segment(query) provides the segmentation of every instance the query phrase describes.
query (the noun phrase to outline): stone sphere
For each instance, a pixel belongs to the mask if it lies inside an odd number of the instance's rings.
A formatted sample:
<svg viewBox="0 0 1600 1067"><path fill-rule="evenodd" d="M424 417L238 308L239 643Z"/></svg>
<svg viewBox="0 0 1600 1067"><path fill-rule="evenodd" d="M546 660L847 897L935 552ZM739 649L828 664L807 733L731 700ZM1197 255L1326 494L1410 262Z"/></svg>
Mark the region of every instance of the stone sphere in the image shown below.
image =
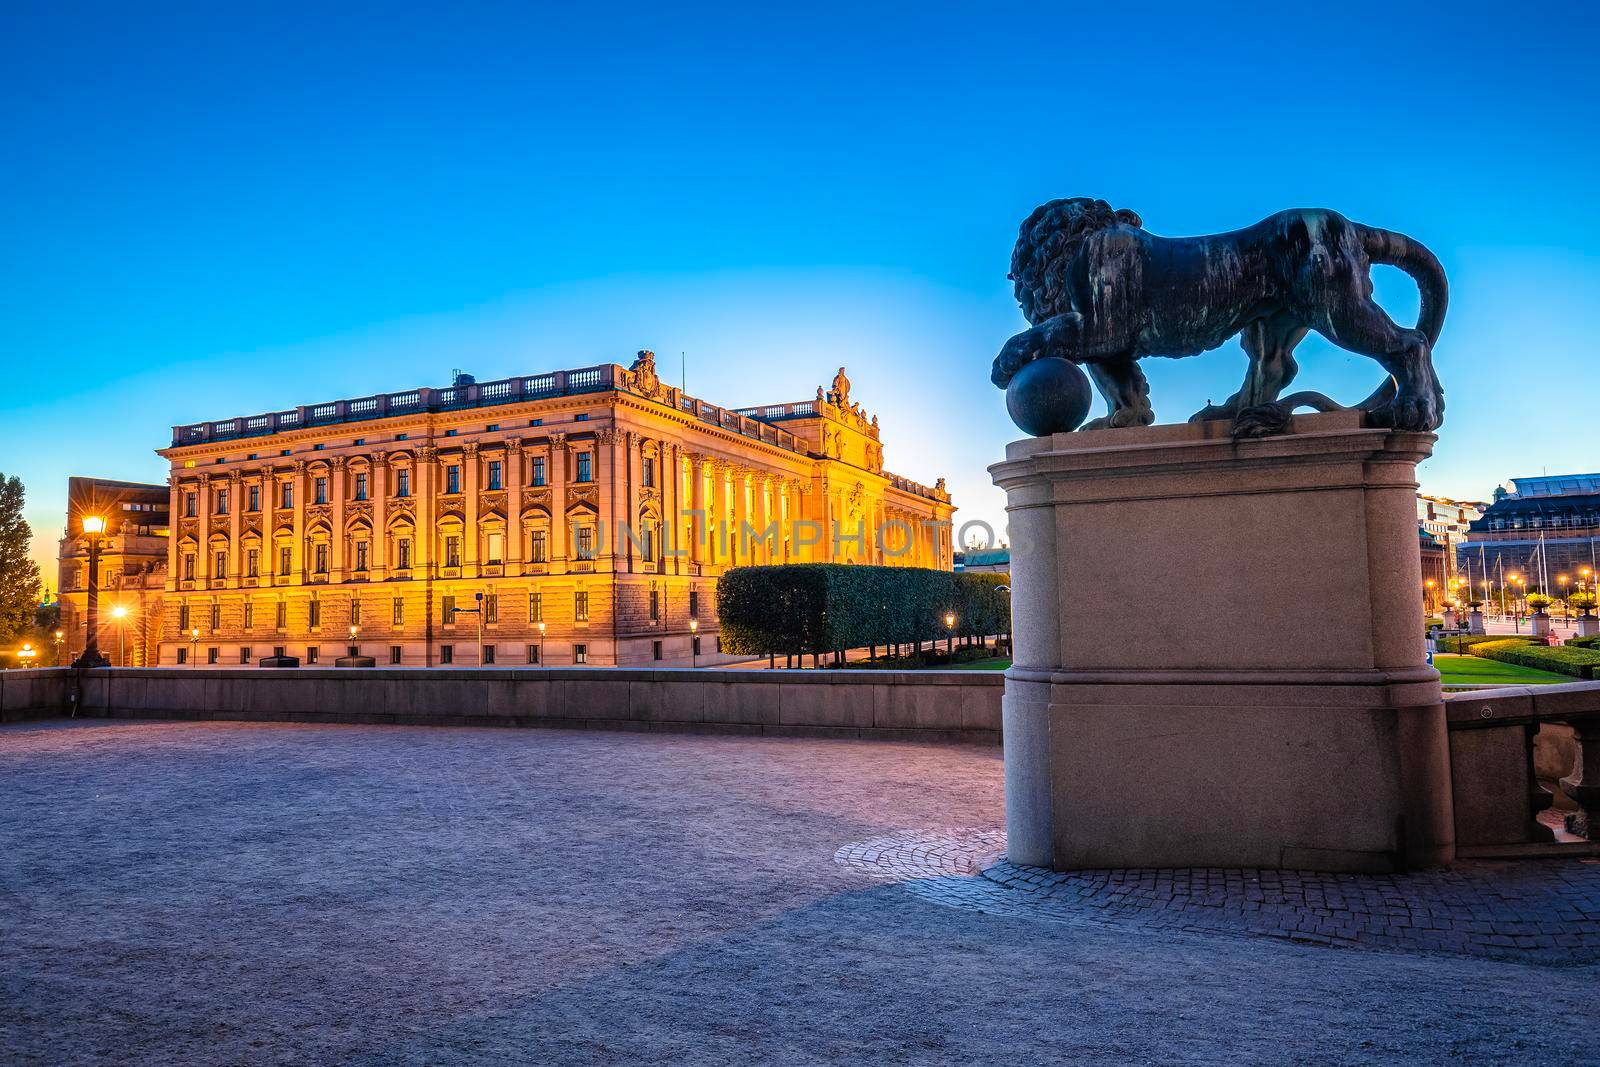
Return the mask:
<svg viewBox="0 0 1600 1067"><path fill-rule="evenodd" d="M1087 417L1092 401L1091 384L1085 372L1070 361L1055 356L1035 360L1025 366L1013 377L1006 390L1007 411L1017 426L1030 435L1037 437L1076 430Z"/></svg>

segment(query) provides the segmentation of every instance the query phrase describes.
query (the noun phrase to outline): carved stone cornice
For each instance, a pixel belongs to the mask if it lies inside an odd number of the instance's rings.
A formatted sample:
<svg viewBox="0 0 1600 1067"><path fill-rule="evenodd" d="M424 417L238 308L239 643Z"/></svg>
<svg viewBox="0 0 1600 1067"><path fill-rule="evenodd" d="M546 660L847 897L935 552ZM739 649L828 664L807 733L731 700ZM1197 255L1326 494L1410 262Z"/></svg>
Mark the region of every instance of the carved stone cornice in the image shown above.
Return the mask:
<svg viewBox="0 0 1600 1067"><path fill-rule="evenodd" d="M478 456L480 448L479 442L474 441L469 441L462 444L462 452L469 458Z"/></svg>
<svg viewBox="0 0 1600 1067"><path fill-rule="evenodd" d="M337 471L342 471L346 469L347 463L347 458L342 455L337 455L332 458L331 463L332 468Z"/></svg>
<svg viewBox="0 0 1600 1067"><path fill-rule="evenodd" d="M565 448L567 444L567 433L557 432L550 434L548 438L549 446L553 449Z"/></svg>
<svg viewBox="0 0 1600 1067"><path fill-rule="evenodd" d="M435 462L438 457L438 448L429 444L421 446L418 450L418 455L423 462Z"/></svg>
<svg viewBox="0 0 1600 1067"><path fill-rule="evenodd" d="M332 505L324 504L318 504L316 505L309 505L306 509L306 517L308 521L314 519L322 519L327 520L331 518Z"/></svg>
<svg viewBox="0 0 1600 1067"><path fill-rule="evenodd" d="M605 445L613 445L619 442L623 436L623 432L613 427L602 427L595 432L595 438L598 443Z"/></svg>
<svg viewBox="0 0 1600 1067"><path fill-rule="evenodd" d="M389 500L387 505L390 510L398 513L409 512L413 512L415 508L415 497L394 497Z"/></svg>
<svg viewBox="0 0 1600 1067"><path fill-rule="evenodd" d="M304 474L307 465L305 460L301 459L295 459L292 464L294 474L298 477Z"/></svg>
<svg viewBox="0 0 1600 1067"><path fill-rule="evenodd" d="M511 436L504 439L504 443L507 449L512 450L517 450L521 448L523 443L522 437L518 436Z"/></svg>
<svg viewBox="0 0 1600 1067"><path fill-rule="evenodd" d="M490 510L503 511L506 500L506 493L502 491L487 491L479 494L479 503L480 511Z"/></svg>
<svg viewBox="0 0 1600 1067"><path fill-rule="evenodd" d="M347 518L362 517L370 517L373 508L372 501L352 501L346 505L346 510Z"/></svg>

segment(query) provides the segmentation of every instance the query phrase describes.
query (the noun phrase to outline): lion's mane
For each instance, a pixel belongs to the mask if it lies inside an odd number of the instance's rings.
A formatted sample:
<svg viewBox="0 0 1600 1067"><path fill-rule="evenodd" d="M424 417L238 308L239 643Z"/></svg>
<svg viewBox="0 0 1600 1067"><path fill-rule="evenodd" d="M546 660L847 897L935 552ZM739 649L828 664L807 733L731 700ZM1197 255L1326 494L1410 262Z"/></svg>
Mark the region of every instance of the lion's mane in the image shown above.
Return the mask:
<svg viewBox="0 0 1600 1067"><path fill-rule="evenodd" d="M1014 283L1015 295L1029 322L1033 324L1069 309L1064 306L1067 269L1084 241L1095 232L1119 224L1141 227L1143 222L1135 212L1125 209L1114 209L1104 200L1081 197L1055 199L1038 207L1022 223L1013 252L1009 277Z"/></svg>

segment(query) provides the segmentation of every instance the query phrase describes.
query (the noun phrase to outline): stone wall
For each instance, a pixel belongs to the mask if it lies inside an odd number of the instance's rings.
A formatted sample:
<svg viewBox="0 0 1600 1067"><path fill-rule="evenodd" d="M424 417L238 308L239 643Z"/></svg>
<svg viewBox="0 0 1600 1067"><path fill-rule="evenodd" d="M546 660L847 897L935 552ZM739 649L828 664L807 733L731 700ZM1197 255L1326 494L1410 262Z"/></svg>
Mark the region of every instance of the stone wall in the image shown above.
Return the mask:
<svg viewBox="0 0 1600 1067"><path fill-rule="evenodd" d="M804 671L581 668L391 669L288 669L149 668L62 673L79 691L79 715L91 717L555 727L953 741L999 743L1002 674L988 671Z"/></svg>
<svg viewBox="0 0 1600 1067"><path fill-rule="evenodd" d="M0 723L55 717L66 713L69 691L68 680L71 672L63 668L0 671Z"/></svg>

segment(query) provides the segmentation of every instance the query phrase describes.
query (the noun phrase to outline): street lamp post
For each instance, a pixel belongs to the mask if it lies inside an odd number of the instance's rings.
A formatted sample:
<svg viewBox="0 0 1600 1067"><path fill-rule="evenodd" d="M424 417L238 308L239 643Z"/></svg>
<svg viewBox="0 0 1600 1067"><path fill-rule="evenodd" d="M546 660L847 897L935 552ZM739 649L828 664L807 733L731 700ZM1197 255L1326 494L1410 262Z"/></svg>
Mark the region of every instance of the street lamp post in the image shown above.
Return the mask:
<svg viewBox="0 0 1600 1067"><path fill-rule="evenodd" d="M541 667L546 665L545 654L545 646L546 623L542 620L537 623L539 635L539 663Z"/></svg>
<svg viewBox="0 0 1600 1067"><path fill-rule="evenodd" d="M190 634L191 651L190 654L191 665L196 668L199 666L198 657L198 644L200 636L200 631L197 627L191 629Z"/></svg>
<svg viewBox="0 0 1600 1067"><path fill-rule="evenodd" d="M22 667L32 667L37 654L37 652L30 643L24 643L17 653L17 658Z"/></svg>
<svg viewBox="0 0 1600 1067"><path fill-rule="evenodd" d="M689 626L691 633L691 669L697 668L697 640L698 620L691 618L689 622Z"/></svg>
<svg viewBox="0 0 1600 1067"><path fill-rule="evenodd" d="M953 656L953 631L956 620L956 615L952 612L947 612L944 617L944 622L947 629L947 658Z"/></svg>
<svg viewBox="0 0 1600 1067"><path fill-rule="evenodd" d="M98 598L100 541L105 531L105 520L101 515L86 515L81 519L82 533L88 544L89 567L85 617L86 623L86 645L83 653L72 665L77 668L90 668L107 667L111 664L100 652L98 646Z"/></svg>
<svg viewBox="0 0 1600 1067"><path fill-rule="evenodd" d="M61 655L64 636L64 631L59 629L53 633L55 645L55 654L53 660L53 666L61 666Z"/></svg>
<svg viewBox="0 0 1600 1067"><path fill-rule="evenodd" d="M349 638L348 655L352 658L359 656L359 648L357 642L360 629L358 625L352 624L348 628Z"/></svg>

